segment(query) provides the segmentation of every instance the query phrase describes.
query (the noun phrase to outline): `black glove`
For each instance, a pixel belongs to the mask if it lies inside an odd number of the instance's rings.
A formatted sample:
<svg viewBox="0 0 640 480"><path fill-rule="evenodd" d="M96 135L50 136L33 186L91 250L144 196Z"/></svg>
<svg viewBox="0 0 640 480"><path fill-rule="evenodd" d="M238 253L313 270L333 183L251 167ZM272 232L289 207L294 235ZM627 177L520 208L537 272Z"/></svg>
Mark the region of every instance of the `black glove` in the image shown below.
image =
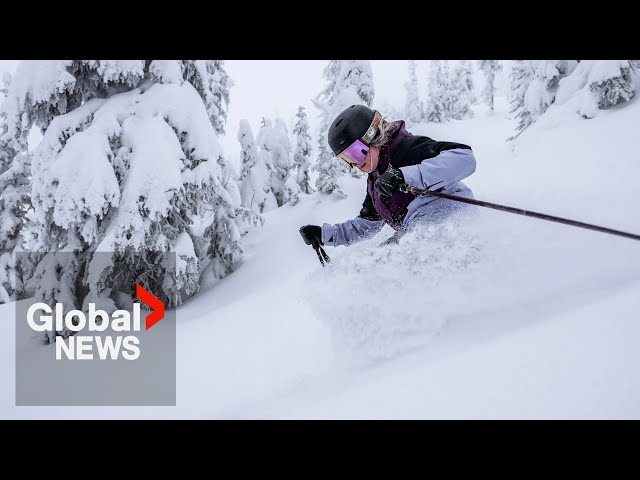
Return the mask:
<svg viewBox="0 0 640 480"><path fill-rule="evenodd" d="M320 245L324 245L322 241L322 230L320 226L312 225L307 225L300 228L300 233L303 239L307 245L313 245L313 249L317 249Z"/></svg>
<svg viewBox="0 0 640 480"><path fill-rule="evenodd" d="M375 190L378 192L383 201L399 190L401 186L406 182L400 169L389 169L377 179L374 185Z"/></svg>

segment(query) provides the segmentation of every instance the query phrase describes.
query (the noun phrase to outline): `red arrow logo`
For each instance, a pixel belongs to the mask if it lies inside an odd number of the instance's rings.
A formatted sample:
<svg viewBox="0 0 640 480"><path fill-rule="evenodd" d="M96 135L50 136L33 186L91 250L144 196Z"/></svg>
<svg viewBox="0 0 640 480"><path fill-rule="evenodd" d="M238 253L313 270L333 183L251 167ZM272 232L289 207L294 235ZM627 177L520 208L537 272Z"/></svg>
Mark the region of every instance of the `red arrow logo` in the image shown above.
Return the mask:
<svg viewBox="0 0 640 480"><path fill-rule="evenodd" d="M150 307L151 307L152 311L146 318L146 330L150 329L151 327L164 318L165 312L165 304L160 300L137 283L137 298Z"/></svg>

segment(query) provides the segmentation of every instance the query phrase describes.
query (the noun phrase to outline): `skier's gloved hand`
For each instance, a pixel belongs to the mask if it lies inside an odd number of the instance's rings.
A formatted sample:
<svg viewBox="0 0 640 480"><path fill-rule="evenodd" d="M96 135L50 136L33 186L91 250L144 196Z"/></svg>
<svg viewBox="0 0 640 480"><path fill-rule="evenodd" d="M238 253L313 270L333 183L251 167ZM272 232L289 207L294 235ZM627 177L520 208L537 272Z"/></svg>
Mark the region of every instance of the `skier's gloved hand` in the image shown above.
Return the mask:
<svg viewBox="0 0 640 480"><path fill-rule="evenodd" d="M378 192L382 200L385 200L399 190L402 185L405 184L405 180L401 170L399 169L389 169L377 179L374 185L375 190Z"/></svg>
<svg viewBox="0 0 640 480"><path fill-rule="evenodd" d="M300 233L303 239L307 245L313 245L313 249L317 249L320 245L324 245L322 241L322 229L320 226L312 225L307 225L300 228Z"/></svg>

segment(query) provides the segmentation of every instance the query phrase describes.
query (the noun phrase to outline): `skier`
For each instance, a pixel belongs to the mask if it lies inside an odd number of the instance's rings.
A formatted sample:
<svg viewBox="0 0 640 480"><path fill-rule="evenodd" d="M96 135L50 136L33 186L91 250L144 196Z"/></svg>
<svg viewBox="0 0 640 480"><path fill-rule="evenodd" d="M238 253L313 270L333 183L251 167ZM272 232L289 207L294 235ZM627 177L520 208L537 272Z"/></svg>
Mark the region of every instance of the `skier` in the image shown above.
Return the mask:
<svg viewBox="0 0 640 480"><path fill-rule="evenodd" d="M306 225L300 228L300 232L307 245L347 246L369 238L379 232L386 222L397 231L388 241L396 241L403 233L419 224L439 222L467 205L446 199L429 196L416 196L402 191L401 187L405 185L448 193L473 199L473 193L461 180L473 174L476 168L476 160L470 147L460 143L437 141L425 136L413 135L405 129L405 122L401 120L389 123L384 120L379 112L362 105L352 105L340 113L331 124L328 134L328 142L334 154L349 165L368 174L366 196L359 215L355 218L338 224Z"/></svg>

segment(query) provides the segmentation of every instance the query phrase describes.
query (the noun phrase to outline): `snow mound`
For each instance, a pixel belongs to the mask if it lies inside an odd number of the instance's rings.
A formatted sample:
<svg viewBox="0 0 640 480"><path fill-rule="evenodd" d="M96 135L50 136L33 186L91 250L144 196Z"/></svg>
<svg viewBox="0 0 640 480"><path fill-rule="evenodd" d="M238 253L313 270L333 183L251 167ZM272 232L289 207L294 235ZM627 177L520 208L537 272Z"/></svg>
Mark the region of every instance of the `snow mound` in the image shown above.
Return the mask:
<svg viewBox="0 0 640 480"><path fill-rule="evenodd" d="M419 227L401 237L398 243L380 247L380 236L354 246L342 255L336 254L327 268L312 273L308 279L309 287L304 299L317 317L323 320L330 329L334 352L338 361L359 365L391 358L425 345L441 330L448 320L448 316L463 299L471 281L470 273L481 257L482 244L471 228L463 227L463 223L469 219L469 213L462 213L439 225ZM448 291L446 298L432 293Z"/></svg>

